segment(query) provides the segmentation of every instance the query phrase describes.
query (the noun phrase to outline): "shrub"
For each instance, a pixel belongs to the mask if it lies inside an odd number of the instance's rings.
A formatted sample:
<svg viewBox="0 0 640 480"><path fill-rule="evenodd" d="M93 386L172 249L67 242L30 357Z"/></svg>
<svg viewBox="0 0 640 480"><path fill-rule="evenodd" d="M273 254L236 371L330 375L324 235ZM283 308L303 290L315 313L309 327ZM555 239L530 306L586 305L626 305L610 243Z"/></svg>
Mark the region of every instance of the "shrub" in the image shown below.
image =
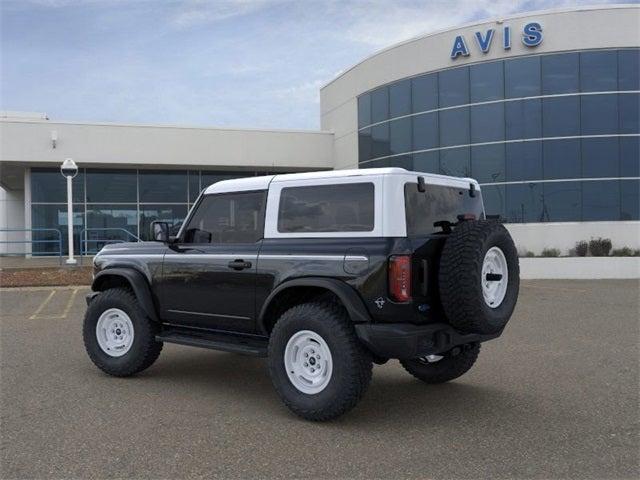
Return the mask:
<svg viewBox="0 0 640 480"><path fill-rule="evenodd" d="M528 258L535 257L535 255L532 251L528 250L522 250L520 251L519 252L519 257L526 257Z"/></svg>
<svg viewBox="0 0 640 480"><path fill-rule="evenodd" d="M640 256L640 249L636 249L634 250L633 251L633 255L631 256Z"/></svg>
<svg viewBox="0 0 640 480"><path fill-rule="evenodd" d="M626 257L635 256L636 251L635 251L628 247L623 247L621 248L612 250L611 253L612 256Z"/></svg>
<svg viewBox="0 0 640 480"><path fill-rule="evenodd" d="M592 255L601 257L604 256L608 256L612 248L612 243L610 239L606 238L600 238L595 239L591 239L589 243L589 249Z"/></svg>
<svg viewBox="0 0 640 480"><path fill-rule="evenodd" d="M575 255L580 257L584 257L587 255L589 247L589 243L586 241L578 241L580 242L576 242L574 252L575 250Z"/></svg>
<svg viewBox="0 0 640 480"><path fill-rule="evenodd" d="M540 256L543 257L559 257L561 253L559 249L553 248L547 248L543 249Z"/></svg>

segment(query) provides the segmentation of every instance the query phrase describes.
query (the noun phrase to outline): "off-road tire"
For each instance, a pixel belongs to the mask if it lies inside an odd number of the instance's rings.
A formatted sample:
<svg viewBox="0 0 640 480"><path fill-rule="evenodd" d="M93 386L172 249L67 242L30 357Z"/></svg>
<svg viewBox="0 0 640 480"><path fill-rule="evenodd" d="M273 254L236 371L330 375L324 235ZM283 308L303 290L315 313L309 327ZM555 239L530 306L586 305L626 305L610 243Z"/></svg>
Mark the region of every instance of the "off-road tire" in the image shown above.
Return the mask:
<svg viewBox="0 0 640 480"><path fill-rule="evenodd" d="M96 296L89 305L85 315L83 327L83 336L85 348L91 360L96 366L109 375L120 377L131 376L144 370L153 364L158 357L163 347L163 343L156 341L155 337L159 329L158 325L149 318L139 305L135 296L130 290L122 288L113 288L105 291ZM130 317L134 330L134 339L129 351L121 357L113 357L104 352L99 345L96 333L96 326L101 313L110 308L117 308L123 311Z"/></svg>
<svg viewBox="0 0 640 480"><path fill-rule="evenodd" d="M517 250L509 233L505 227L496 221L487 220L466 221L456 226L446 241L442 251L439 272L439 285L441 302L448 321L454 328L467 333L492 334L500 332L511 317L517 301L519 288L519 264ZM482 269L485 256L488 250L494 246L501 248L507 263L508 277L506 294L501 304L496 308L491 308L484 300L482 288Z"/></svg>
<svg viewBox="0 0 640 480"><path fill-rule="evenodd" d="M427 362L426 359L408 359L400 361L405 370L418 379L429 384L437 384L447 382L463 375L473 366L479 354L480 348L480 343L464 345L456 356L448 352L441 360L434 362Z"/></svg>
<svg viewBox="0 0 640 480"><path fill-rule="evenodd" d="M370 355L359 342L349 316L342 306L333 302L316 302L297 305L286 311L277 321L271 334L268 350L268 360L271 379L277 392L287 407L296 414L308 420L317 421L325 421L338 417L353 408L363 396L371 380L372 374L372 360ZM284 354L289 339L297 332L302 330L310 330L320 335L329 347L333 364L333 372L327 386L320 392L313 394L306 394L297 389L290 380L285 369Z"/></svg>

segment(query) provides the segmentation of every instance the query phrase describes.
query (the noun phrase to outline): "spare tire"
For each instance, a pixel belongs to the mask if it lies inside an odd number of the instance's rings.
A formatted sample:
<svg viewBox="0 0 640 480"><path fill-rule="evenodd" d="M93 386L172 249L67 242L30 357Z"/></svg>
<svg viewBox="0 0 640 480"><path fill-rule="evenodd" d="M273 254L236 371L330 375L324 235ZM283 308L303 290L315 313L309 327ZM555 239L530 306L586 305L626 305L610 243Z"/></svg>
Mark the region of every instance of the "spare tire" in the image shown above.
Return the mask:
<svg viewBox="0 0 640 480"><path fill-rule="evenodd" d="M517 251L511 236L505 227L496 221L487 220L464 221L457 225L447 239L442 250L439 273L439 284L441 301L446 316L450 324L459 331L469 333L491 334L500 332L505 326L513 313L517 301L519 289L519 265Z"/></svg>

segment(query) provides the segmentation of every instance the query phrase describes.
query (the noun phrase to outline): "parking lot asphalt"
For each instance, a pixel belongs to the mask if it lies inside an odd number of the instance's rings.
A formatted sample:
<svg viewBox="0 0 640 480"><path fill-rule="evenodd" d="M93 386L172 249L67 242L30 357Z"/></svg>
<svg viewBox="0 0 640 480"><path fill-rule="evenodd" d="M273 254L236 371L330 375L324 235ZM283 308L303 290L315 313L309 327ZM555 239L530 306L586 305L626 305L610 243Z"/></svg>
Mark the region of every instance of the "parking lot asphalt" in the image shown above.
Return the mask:
<svg viewBox="0 0 640 480"><path fill-rule="evenodd" d="M352 412L335 421L318 425L297 418L288 412L272 389L265 360L166 344L158 362L137 377L122 379L109 377L95 368L85 354L81 334L85 287L0 290L1 478L368 478L639 478L639 283L635 281L524 281L516 312L501 339L484 344L478 362L468 374L449 384L430 386L413 379L394 361L374 368L373 381L364 399Z"/></svg>

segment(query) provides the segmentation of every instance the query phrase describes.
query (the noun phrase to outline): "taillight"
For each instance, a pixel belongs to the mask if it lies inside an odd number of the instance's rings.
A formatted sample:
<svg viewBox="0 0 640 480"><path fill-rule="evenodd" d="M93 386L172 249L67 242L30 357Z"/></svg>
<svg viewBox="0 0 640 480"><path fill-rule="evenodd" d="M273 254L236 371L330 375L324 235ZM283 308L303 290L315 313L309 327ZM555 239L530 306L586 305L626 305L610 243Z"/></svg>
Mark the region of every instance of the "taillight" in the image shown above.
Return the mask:
<svg viewBox="0 0 640 480"><path fill-rule="evenodd" d="M411 298L411 257L408 255L396 255L389 258L388 280L389 284L389 291L391 299L397 302L408 302Z"/></svg>

